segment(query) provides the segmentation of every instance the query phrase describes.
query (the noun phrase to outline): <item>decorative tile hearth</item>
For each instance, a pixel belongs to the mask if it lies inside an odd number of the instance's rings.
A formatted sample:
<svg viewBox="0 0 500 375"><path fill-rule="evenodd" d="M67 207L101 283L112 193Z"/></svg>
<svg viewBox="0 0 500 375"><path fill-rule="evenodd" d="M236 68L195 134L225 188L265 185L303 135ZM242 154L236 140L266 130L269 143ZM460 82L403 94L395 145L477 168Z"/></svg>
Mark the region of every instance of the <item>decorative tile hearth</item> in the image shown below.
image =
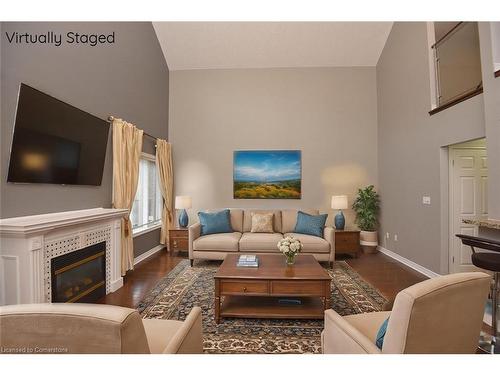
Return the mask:
<svg viewBox="0 0 500 375"><path fill-rule="evenodd" d="M78 235L72 235L68 237L58 239L47 242L44 247L44 283L45 297L46 302L51 302L52 298L51 293L51 260L56 257L79 250L100 242L106 242L106 294L111 293L111 257L112 259L111 246L112 241L111 234L112 228L110 224L104 227L97 227Z"/></svg>

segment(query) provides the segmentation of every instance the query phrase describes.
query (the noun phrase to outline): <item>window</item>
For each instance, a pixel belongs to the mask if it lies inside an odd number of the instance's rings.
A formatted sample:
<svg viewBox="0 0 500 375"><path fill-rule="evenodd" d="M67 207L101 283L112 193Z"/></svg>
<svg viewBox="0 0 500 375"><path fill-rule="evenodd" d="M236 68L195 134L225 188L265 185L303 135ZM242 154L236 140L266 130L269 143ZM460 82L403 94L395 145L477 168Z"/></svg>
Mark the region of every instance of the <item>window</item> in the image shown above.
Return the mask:
<svg viewBox="0 0 500 375"><path fill-rule="evenodd" d="M448 22L441 23L437 22L434 24L436 35L436 42L433 46L435 68L436 86L436 101L437 107L448 106L459 102L478 93L482 92L482 86L481 65L479 43L479 35L477 22L461 22L453 24Z"/></svg>
<svg viewBox="0 0 500 375"><path fill-rule="evenodd" d="M155 157L151 155L143 153L140 160L138 185L136 195L134 200L130 217L134 234L146 231L149 229L158 227L161 221L161 213L163 201L158 183Z"/></svg>

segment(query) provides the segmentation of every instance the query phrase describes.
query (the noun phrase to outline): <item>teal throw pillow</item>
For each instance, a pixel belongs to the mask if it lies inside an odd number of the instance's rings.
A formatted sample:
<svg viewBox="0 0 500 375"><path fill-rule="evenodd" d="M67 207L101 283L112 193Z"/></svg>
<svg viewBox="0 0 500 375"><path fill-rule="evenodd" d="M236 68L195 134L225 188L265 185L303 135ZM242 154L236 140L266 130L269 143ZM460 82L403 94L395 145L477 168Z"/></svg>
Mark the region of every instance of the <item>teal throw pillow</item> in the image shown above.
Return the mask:
<svg viewBox="0 0 500 375"><path fill-rule="evenodd" d="M221 211L212 213L202 212L198 212L199 219L201 226L201 235L205 235L219 233L226 233L233 232L230 221L230 209L226 209Z"/></svg>
<svg viewBox="0 0 500 375"><path fill-rule="evenodd" d="M299 211L297 215L297 220L295 228L293 233L297 233L311 235L319 237L323 237L323 232L324 228L328 215L329 214L314 215L310 215L303 212Z"/></svg>
<svg viewBox="0 0 500 375"><path fill-rule="evenodd" d="M388 317L382 324L379 329L377 333L375 345L380 349L382 349L383 344L386 332L389 319Z"/></svg>

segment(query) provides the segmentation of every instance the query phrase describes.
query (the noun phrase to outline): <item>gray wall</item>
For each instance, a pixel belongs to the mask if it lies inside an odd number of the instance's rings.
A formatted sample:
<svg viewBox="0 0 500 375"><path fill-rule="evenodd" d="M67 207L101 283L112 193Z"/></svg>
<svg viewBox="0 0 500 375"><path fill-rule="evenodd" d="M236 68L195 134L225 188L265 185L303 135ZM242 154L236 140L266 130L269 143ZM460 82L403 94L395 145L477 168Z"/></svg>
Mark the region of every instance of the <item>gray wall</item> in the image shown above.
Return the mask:
<svg viewBox="0 0 500 375"><path fill-rule="evenodd" d="M500 22L492 22L488 23L480 23L487 26L486 27L491 26L492 50L493 58L494 62L496 65L495 70L499 70L500 68Z"/></svg>
<svg viewBox="0 0 500 375"><path fill-rule="evenodd" d="M500 52L500 25L481 21L479 27L481 50L482 70L484 93L484 103L488 160L488 202L489 218L500 220L500 77L494 78L494 60L493 45Z"/></svg>
<svg viewBox="0 0 500 375"><path fill-rule="evenodd" d="M0 218L100 207L111 207L112 164L111 133L109 139L102 185L98 187L45 185L39 184L16 184L6 183L6 178L19 84L23 82L92 114L104 119L109 115L115 115L135 124L149 133L167 139L168 109L168 69L151 23L2 23L1 68L1 197ZM116 38L115 44L95 47L63 44L59 47L47 45L24 45L8 44L5 31L32 32L61 32L76 31L82 33L109 33L115 30ZM154 152L152 141L145 137L144 151ZM137 246L136 254L148 250ZM136 238L136 244L141 245Z"/></svg>
<svg viewBox="0 0 500 375"><path fill-rule="evenodd" d="M160 230L158 229L141 235L134 238L134 253L135 257L136 257L159 245L160 243Z"/></svg>
<svg viewBox="0 0 500 375"><path fill-rule="evenodd" d="M198 210L221 207L314 207L330 213L330 195L347 194L351 203L358 187L377 182L377 130L375 68L304 68L300 69L257 69L172 71L170 75L170 95L169 134L173 147L175 186L175 195L192 195L193 207L190 211L191 219L195 219ZM273 149L300 149L302 153L302 200L233 200L233 150L248 150ZM352 211L346 210L348 224L352 222Z"/></svg>
<svg viewBox="0 0 500 375"><path fill-rule="evenodd" d="M433 271L443 273L447 271L448 263L447 246L442 237L447 235L447 196L442 196L442 186L446 186L448 179L444 154L442 147L452 144L485 136L485 127L483 94L431 116L427 113L431 108L430 72L426 23L412 23L396 22L393 27L377 66L378 118L378 137L379 183L382 202L381 223L381 245ZM431 196L431 205L422 205L423 195ZM388 240L384 238L387 231L392 237ZM394 241L394 234L398 234L398 242ZM488 153L492 152L488 143Z"/></svg>

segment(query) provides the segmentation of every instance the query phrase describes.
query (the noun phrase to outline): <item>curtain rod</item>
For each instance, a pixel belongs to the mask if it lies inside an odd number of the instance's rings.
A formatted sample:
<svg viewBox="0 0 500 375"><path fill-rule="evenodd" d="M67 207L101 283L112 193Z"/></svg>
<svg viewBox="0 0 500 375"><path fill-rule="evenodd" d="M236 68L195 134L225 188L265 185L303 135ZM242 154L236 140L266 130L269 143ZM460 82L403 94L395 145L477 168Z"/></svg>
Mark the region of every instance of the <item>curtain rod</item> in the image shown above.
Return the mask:
<svg viewBox="0 0 500 375"><path fill-rule="evenodd" d="M157 140L158 138L154 136L147 133L148 132L143 131L143 134L153 139ZM115 118L114 116L108 116L108 117L107 121L111 123Z"/></svg>

